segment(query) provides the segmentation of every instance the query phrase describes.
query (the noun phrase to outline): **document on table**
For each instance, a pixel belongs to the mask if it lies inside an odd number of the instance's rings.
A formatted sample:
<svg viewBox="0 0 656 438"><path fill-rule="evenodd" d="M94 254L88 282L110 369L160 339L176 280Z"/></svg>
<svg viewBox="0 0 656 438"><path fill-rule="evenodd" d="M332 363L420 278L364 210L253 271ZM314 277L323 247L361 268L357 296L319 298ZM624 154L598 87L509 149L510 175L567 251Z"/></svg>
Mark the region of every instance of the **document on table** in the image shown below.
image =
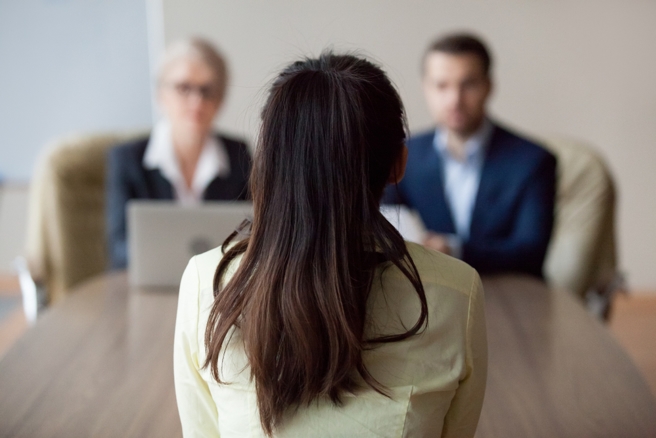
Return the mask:
<svg viewBox="0 0 656 438"><path fill-rule="evenodd" d="M418 213L404 206L398 205L382 205L380 210L383 215L399 232L405 240L421 244L426 233L426 229Z"/></svg>

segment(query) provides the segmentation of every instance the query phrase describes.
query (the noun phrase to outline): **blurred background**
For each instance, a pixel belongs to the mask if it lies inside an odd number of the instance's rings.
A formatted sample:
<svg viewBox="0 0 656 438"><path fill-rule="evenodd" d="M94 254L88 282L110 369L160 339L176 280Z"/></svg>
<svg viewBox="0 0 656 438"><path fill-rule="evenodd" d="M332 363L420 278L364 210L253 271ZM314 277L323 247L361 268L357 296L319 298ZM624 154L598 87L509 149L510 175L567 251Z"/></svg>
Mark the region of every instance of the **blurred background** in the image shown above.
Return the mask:
<svg viewBox="0 0 656 438"><path fill-rule="evenodd" d="M490 110L497 119L530 136L553 135L577 139L594 145L606 159L616 180L619 196L618 221L619 258L632 291L656 294L656 222L656 173L652 170L656 160L656 49L656 3L647 0L543 2L519 0L483 1L417 1L339 0L303 1L117 0L1 0L0 9L0 174L5 186L28 185L39 152L55 138L75 132L113 131L149 128L158 111L152 95L152 75L164 46L177 38L192 35L205 36L217 44L230 62L231 80L227 101L217 121L220 128L253 141L257 130L257 117L265 84L287 62L299 56L318 53L323 49L356 50L382 63L397 85L405 102L412 131L431 126L420 88L419 60L431 38L451 30L473 30L487 40L494 54L493 73L496 87ZM13 259L22 249L26 201L5 190L0 215L0 271L10 272Z"/></svg>
<svg viewBox="0 0 656 438"><path fill-rule="evenodd" d="M656 298L656 171L656 49L656 2L645 0L578 0L545 2L525 0L474 1L288 0L268 1L184 0L0 0L0 251L1 290L15 289L13 259L24 252L29 186L38 157L52 140L74 133L148 130L159 115L153 92L153 80L159 58L168 43L184 36L200 35L216 43L229 61L230 78L227 100L216 122L221 130L247 139L253 146L258 127L258 114L267 82L288 62L304 55L315 55L325 48L359 52L382 64L399 88L407 110L410 127L413 131L433 126L423 100L420 79L420 59L429 41L448 31L470 30L485 38L493 52L495 88L491 106L493 117L528 136L560 136L589 143L605 158L616 181L618 195L617 224L619 263L633 297ZM626 329L619 336L630 344L646 322L656 319L655 301L640 301L639 314L618 323ZM12 309L4 305L1 319ZM656 358L649 364L656 372Z"/></svg>
<svg viewBox="0 0 656 438"><path fill-rule="evenodd" d="M256 142L259 112L270 80L288 63L306 55L316 55L326 48L363 54L383 66L398 88L406 107L410 129L415 132L434 126L422 96L420 61L430 41L449 31L471 31L484 39L492 50L494 87L490 110L492 117L525 136L537 138L561 138L589 145L606 162L617 192L616 217L617 264L628 293L616 296L608 325L587 322L610 339L604 350L622 345L656 394L656 192L656 1L647 0L311 0L0 0L0 362L19 337L30 338L15 261L27 251L31 187L38 187L39 164L55 142L72 135L120 135L149 131L159 118L154 83L159 60L169 42L195 35L212 41L227 58L230 76L226 100L215 122L219 131L245 139L252 148ZM129 336L110 338L108 352L132 356L136 339L145 340L144 345L161 343L162 357L169 358L172 329L154 343L143 333L160 323L157 306L174 295L128 294L127 316L116 323L127 325ZM554 336L566 346L584 338L567 324L554 324ZM576 360L545 363L562 372L551 376L563 388L580 389L559 366ZM101 324L84 346L95 361L99 336L109 331ZM562 315L564 311L547 299L543 315ZM603 381L607 390L606 375L591 368L591 380ZM545 413L568 410L556 390L559 409L540 409ZM168 405L174 409L171 381L167 381ZM84 380L81 395L71 406L87 402ZM120 307L113 296L97 306ZM616 381L626 383L631 374L618 372ZM519 333L532 329L511 321ZM165 398L152 391L156 406ZM65 394L70 392L65 379L60 381ZM525 306L511 317L520 320ZM53 222L48 209L42 220ZM154 308L151 320L141 317ZM551 345L534 350L549 353ZM30 385L20 382L17 393ZM43 372L44 380L56 374ZM174 315L174 296L169 314ZM640 378L633 383L646 387Z"/></svg>

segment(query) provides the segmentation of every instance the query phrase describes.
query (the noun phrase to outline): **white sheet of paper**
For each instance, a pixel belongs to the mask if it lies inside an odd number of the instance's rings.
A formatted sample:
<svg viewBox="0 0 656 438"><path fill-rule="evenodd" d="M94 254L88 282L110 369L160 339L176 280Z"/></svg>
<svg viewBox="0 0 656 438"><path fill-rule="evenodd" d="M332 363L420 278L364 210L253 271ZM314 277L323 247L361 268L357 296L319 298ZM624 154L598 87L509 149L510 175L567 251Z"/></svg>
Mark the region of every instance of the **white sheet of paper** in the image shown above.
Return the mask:
<svg viewBox="0 0 656 438"><path fill-rule="evenodd" d="M426 229L418 213L404 206L396 205L382 205L380 210L383 215L399 232L405 240L417 243L421 243L426 233Z"/></svg>

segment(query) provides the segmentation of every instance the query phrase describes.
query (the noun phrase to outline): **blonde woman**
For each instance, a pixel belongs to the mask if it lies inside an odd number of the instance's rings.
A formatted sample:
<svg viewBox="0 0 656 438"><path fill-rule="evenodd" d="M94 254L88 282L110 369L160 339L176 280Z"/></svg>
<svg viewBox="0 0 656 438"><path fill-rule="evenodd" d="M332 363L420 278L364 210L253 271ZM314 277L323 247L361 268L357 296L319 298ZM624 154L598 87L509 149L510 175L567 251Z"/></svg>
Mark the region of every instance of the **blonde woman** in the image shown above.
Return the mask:
<svg viewBox="0 0 656 438"><path fill-rule="evenodd" d="M108 243L112 269L125 268L127 264L127 235L125 211L127 201L131 199L170 199L187 205L209 200L234 200L247 198L247 184L251 161L246 144L242 141L213 132L213 121L224 100L228 77L225 60L209 42L201 39L187 39L169 46L160 66L157 85L158 102L163 116L149 137L112 148L108 154L106 211Z"/></svg>

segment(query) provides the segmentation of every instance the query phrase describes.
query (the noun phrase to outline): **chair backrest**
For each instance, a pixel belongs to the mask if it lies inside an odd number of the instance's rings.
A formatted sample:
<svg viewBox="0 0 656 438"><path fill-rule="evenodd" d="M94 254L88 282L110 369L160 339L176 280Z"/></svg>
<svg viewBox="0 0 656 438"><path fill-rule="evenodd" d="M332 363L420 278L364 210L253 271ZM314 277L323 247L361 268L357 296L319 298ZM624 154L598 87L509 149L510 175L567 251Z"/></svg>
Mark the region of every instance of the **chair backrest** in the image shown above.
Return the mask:
<svg viewBox="0 0 656 438"><path fill-rule="evenodd" d="M570 140L551 138L542 142L558 159L556 214L554 229L544 268L545 277L550 286L566 289L583 298L590 289L604 290L615 280L617 273L615 234L615 186L608 167L600 155L587 145Z"/></svg>
<svg viewBox="0 0 656 438"><path fill-rule="evenodd" d="M107 255L105 239L105 158L107 150L116 144L147 135L144 131L137 133L82 135L73 136L53 142L41 157L37 166L30 192L27 245L27 259L32 276L45 286L49 302L57 301L79 282L104 271L107 265Z"/></svg>

